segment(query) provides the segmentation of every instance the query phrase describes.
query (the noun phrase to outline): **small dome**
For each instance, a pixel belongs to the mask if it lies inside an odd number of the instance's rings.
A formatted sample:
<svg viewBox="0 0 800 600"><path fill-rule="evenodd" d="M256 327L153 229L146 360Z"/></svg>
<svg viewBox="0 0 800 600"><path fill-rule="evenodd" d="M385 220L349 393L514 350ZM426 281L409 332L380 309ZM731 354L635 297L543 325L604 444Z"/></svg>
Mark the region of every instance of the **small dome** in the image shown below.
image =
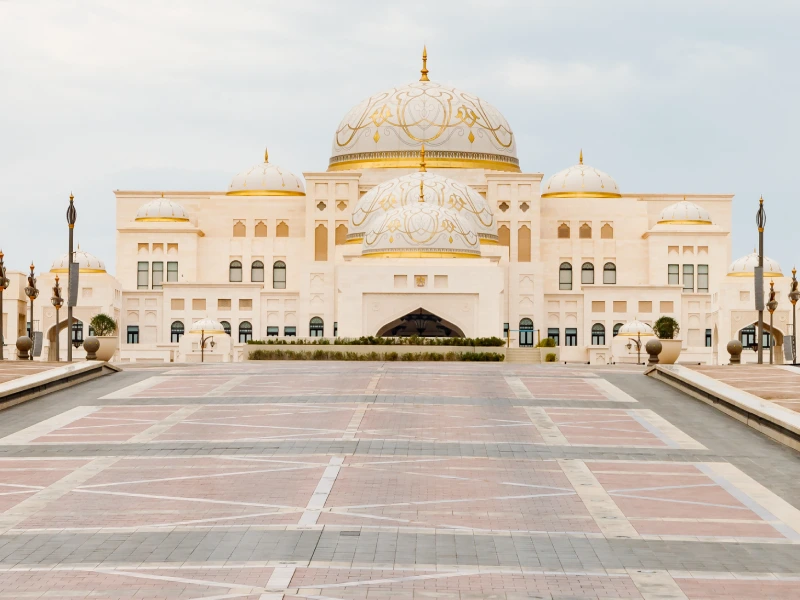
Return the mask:
<svg viewBox="0 0 800 600"><path fill-rule="evenodd" d="M362 243L362 256L424 257L439 258L462 257L480 257L479 238L472 225L472 221L452 209L425 202L418 202L400 207L382 214L380 221L376 220L365 234Z"/></svg>
<svg viewBox="0 0 800 600"><path fill-rule="evenodd" d="M563 170L551 176L544 184L541 198L620 198L621 194L615 180L609 175L583 163L583 155L581 150L578 164Z"/></svg>
<svg viewBox="0 0 800 600"><path fill-rule="evenodd" d="M638 320L634 320L624 324L619 330L617 335L631 337L641 337L654 336L655 334L651 326Z"/></svg>
<svg viewBox="0 0 800 600"><path fill-rule="evenodd" d="M255 165L237 174L232 180L226 195L233 196L305 196L305 189L302 180L289 171L268 162L268 153L265 151L264 162Z"/></svg>
<svg viewBox="0 0 800 600"><path fill-rule="evenodd" d="M673 204L664 209L661 213L658 222L660 224L672 224L679 225L683 224L690 225L697 225L712 224L711 217L707 210L700 206L685 200Z"/></svg>
<svg viewBox="0 0 800 600"><path fill-rule="evenodd" d="M758 266L758 252L754 252L738 259L729 265L728 276L753 277L755 267ZM783 277L780 265L774 260L764 256L763 259L764 277Z"/></svg>
<svg viewBox="0 0 800 600"><path fill-rule="evenodd" d="M375 223L381 222L386 213L403 206L418 205L421 193L426 203L450 209L471 221L481 243L486 244L497 244L499 240L497 230L497 224L486 200L477 192L467 185L434 173L420 171L387 181L373 188L360 199L351 216L349 232L347 236L348 243L359 242Z"/></svg>
<svg viewBox="0 0 800 600"><path fill-rule="evenodd" d="M189 333L201 334L201 332L205 334L222 334L226 333L221 323L213 319L207 317L192 324Z"/></svg>
<svg viewBox="0 0 800 600"><path fill-rule="evenodd" d="M189 222L188 212L179 204L171 200L164 198L162 193L162 197L151 201L141 206L137 211L135 221L140 222Z"/></svg>
<svg viewBox="0 0 800 600"><path fill-rule="evenodd" d="M79 264L79 273L106 273L106 269L104 263L99 259L93 255L80 249L79 244L77 249L74 253L74 261ZM50 272L55 273L68 273L69 259L67 252L58 259L52 263Z"/></svg>
<svg viewBox="0 0 800 600"><path fill-rule="evenodd" d="M341 121L334 135L328 170L415 167L422 143L429 149L429 166L440 168L474 168L519 172L515 137L507 121L498 110L475 95L428 80L427 55L423 50L423 66L419 81L382 91L367 98L350 110Z"/></svg>

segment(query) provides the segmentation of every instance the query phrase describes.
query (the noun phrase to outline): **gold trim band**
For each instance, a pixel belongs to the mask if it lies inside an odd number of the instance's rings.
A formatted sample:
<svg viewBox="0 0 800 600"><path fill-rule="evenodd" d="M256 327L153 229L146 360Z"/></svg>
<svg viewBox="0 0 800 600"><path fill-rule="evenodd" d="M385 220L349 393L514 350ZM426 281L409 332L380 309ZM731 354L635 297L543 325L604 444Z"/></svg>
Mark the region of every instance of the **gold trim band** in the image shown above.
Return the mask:
<svg viewBox="0 0 800 600"><path fill-rule="evenodd" d="M392 252L379 251L368 253L362 253L363 257L392 258L480 258L480 253L458 252L416 252L408 251Z"/></svg>
<svg viewBox="0 0 800 600"><path fill-rule="evenodd" d="M709 220L661 220L656 223L659 224L675 224L698 225L709 225L714 224Z"/></svg>
<svg viewBox="0 0 800 600"><path fill-rule="evenodd" d="M480 168L492 170L511 172L520 172L518 158L493 154L448 151L426 150L425 157L426 167L433 168ZM379 152L367 152L331 157L329 163L328 171L353 170L375 168L419 168L420 162L418 151L383 151Z"/></svg>
<svg viewBox="0 0 800 600"><path fill-rule="evenodd" d="M306 196L305 192L286 191L276 190L240 190L236 191L232 191L226 192L225 196Z"/></svg>
<svg viewBox="0 0 800 600"><path fill-rule="evenodd" d="M184 217L183 218L173 217L140 217L135 219L136 222L189 222L189 219Z"/></svg>
<svg viewBox="0 0 800 600"><path fill-rule="evenodd" d="M79 273L107 273L106 269L97 269L79 268ZM55 269L51 269L50 272L53 273L68 273L68 268L59 268Z"/></svg>
<svg viewBox="0 0 800 600"><path fill-rule="evenodd" d="M622 195L618 193L604 192L588 192L552 192L541 194L541 198L622 198Z"/></svg>
<svg viewBox="0 0 800 600"><path fill-rule="evenodd" d="M754 277L754 272L735 272L733 273L728 273L727 276L732 277ZM779 272L764 272L763 277L783 277L783 274Z"/></svg>

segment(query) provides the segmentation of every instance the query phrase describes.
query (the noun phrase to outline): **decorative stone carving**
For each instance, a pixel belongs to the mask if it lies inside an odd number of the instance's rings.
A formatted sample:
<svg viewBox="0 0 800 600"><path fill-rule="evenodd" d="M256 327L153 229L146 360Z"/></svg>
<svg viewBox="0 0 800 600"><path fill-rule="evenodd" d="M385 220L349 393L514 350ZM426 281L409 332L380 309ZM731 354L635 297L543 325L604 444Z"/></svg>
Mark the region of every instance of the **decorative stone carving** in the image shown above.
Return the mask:
<svg viewBox="0 0 800 600"><path fill-rule="evenodd" d="M96 360L96 353L100 347L100 342L97 338L93 336L89 336L84 340L83 347L87 354L86 357L87 360Z"/></svg>
<svg viewBox="0 0 800 600"><path fill-rule="evenodd" d="M728 342L726 347L728 352L730 355L730 364L741 364L742 343L738 340L732 340Z"/></svg>

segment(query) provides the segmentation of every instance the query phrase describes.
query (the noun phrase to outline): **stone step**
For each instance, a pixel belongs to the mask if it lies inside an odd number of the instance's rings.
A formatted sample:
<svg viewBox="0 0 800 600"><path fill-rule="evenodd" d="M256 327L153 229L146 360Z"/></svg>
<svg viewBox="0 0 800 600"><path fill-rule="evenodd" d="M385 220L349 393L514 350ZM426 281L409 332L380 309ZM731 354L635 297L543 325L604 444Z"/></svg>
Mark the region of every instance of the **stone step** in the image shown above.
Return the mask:
<svg viewBox="0 0 800 600"><path fill-rule="evenodd" d="M506 352L506 357L505 362L510 363L514 363L537 364L541 363L541 353L539 348L508 348Z"/></svg>

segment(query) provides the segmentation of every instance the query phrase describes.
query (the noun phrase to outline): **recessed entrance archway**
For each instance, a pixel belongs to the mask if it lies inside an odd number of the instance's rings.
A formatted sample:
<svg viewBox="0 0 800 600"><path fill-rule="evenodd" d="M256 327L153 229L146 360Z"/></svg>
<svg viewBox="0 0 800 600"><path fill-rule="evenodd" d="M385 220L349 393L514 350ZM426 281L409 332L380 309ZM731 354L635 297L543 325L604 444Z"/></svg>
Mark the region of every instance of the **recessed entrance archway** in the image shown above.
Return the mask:
<svg viewBox="0 0 800 600"><path fill-rule="evenodd" d="M422 308L419 308L403 316L388 323L379 329L377 335L381 337L408 337L415 335L422 337L465 337L463 331L456 325Z"/></svg>

